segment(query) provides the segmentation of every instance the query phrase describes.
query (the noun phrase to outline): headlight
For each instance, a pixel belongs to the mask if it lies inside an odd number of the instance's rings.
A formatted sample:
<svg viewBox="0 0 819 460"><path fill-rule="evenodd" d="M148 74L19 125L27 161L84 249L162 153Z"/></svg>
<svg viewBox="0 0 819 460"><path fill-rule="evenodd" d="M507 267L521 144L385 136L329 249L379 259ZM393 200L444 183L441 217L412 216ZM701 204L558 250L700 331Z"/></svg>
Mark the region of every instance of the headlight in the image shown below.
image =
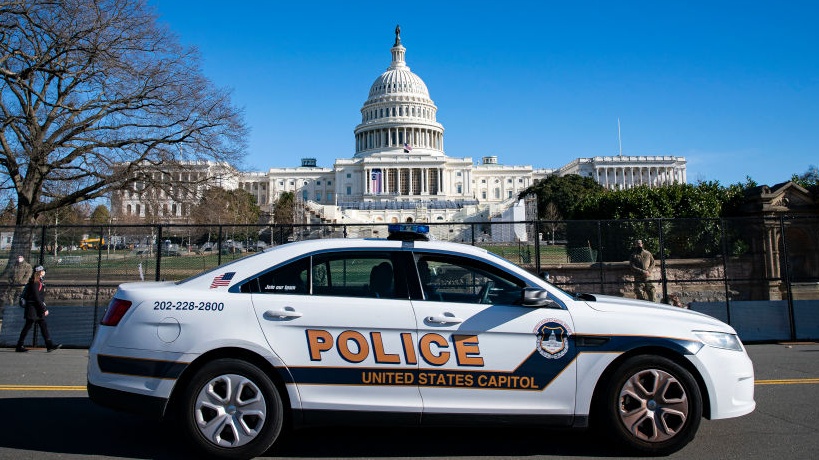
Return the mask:
<svg viewBox="0 0 819 460"><path fill-rule="evenodd" d="M741 351L743 350L741 342L738 337L734 334L720 332L700 331L693 331L696 336L705 344L712 347L737 351Z"/></svg>

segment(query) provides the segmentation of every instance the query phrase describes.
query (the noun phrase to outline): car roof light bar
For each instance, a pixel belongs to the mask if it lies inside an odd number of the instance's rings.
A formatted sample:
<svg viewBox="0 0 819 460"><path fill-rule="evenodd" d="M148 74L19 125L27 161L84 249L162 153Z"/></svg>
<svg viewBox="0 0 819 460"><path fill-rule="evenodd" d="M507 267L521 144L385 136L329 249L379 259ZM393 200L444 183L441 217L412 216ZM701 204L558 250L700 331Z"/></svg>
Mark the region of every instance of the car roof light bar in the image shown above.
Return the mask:
<svg viewBox="0 0 819 460"><path fill-rule="evenodd" d="M429 225L411 224L390 224L388 227L388 240L411 241L429 241Z"/></svg>

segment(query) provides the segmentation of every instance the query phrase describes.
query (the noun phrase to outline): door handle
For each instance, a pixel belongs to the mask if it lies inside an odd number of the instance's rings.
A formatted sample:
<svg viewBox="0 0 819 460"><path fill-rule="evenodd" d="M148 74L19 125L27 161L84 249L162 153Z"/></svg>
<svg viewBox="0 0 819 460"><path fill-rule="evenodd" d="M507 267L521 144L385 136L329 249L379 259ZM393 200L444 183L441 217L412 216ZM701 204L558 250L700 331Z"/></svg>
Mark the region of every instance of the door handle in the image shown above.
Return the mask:
<svg viewBox="0 0 819 460"><path fill-rule="evenodd" d="M298 312L292 307L284 307L283 309L277 310L269 310L264 313L264 317L268 319L284 319L299 318L303 316L302 312Z"/></svg>
<svg viewBox="0 0 819 460"><path fill-rule="evenodd" d="M442 324L456 324L463 323L464 320L462 318L456 317L451 313L445 313L435 316L429 316L424 319L429 323Z"/></svg>

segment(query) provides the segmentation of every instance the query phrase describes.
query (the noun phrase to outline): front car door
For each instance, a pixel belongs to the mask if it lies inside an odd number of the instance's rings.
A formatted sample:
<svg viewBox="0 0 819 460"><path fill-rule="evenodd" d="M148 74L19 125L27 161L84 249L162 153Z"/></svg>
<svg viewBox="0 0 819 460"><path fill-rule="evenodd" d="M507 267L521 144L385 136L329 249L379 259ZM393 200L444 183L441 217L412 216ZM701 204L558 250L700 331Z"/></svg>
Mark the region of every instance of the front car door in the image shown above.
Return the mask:
<svg viewBox="0 0 819 460"><path fill-rule="evenodd" d="M576 370L575 365L576 349L572 341L572 322L568 311L557 303L552 308L520 306L523 288L532 285L525 278L492 261L470 256L429 251L413 253L424 300L413 300L419 338L419 386L424 406L424 420L446 417L467 417L474 420L475 416L525 418L536 418L548 424L571 424L575 401Z"/></svg>

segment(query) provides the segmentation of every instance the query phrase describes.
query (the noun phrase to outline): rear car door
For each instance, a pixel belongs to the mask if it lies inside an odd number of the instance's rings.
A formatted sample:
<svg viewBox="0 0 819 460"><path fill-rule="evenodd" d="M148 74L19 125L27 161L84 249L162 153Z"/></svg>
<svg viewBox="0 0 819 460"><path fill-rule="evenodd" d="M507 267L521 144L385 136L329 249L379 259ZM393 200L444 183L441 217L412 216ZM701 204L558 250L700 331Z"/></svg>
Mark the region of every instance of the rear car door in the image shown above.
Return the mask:
<svg viewBox="0 0 819 460"><path fill-rule="evenodd" d="M415 252L414 258L423 292L423 300L413 300L419 337L419 386L424 406L424 420L440 417L485 415L496 417L503 415L537 417L550 424L571 424L574 407L576 376L575 362L576 350L572 342L572 320L566 308L527 307L521 305L522 290L527 284L525 279L488 260L454 254Z"/></svg>
<svg viewBox="0 0 819 460"><path fill-rule="evenodd" d="M317 421L317 417L353 410L384 415L390 413L408 422L418 422L421 405L419 392L414 382L414 373L417 369L416 358L407 355L415 341L415 317L408 297L404 271L406 264L399 263L400 251L337 250L313 254L274 268L260 275L242 290L251 291L258 318L270 347L284 362L292 375L307 422Z"/></svg>

